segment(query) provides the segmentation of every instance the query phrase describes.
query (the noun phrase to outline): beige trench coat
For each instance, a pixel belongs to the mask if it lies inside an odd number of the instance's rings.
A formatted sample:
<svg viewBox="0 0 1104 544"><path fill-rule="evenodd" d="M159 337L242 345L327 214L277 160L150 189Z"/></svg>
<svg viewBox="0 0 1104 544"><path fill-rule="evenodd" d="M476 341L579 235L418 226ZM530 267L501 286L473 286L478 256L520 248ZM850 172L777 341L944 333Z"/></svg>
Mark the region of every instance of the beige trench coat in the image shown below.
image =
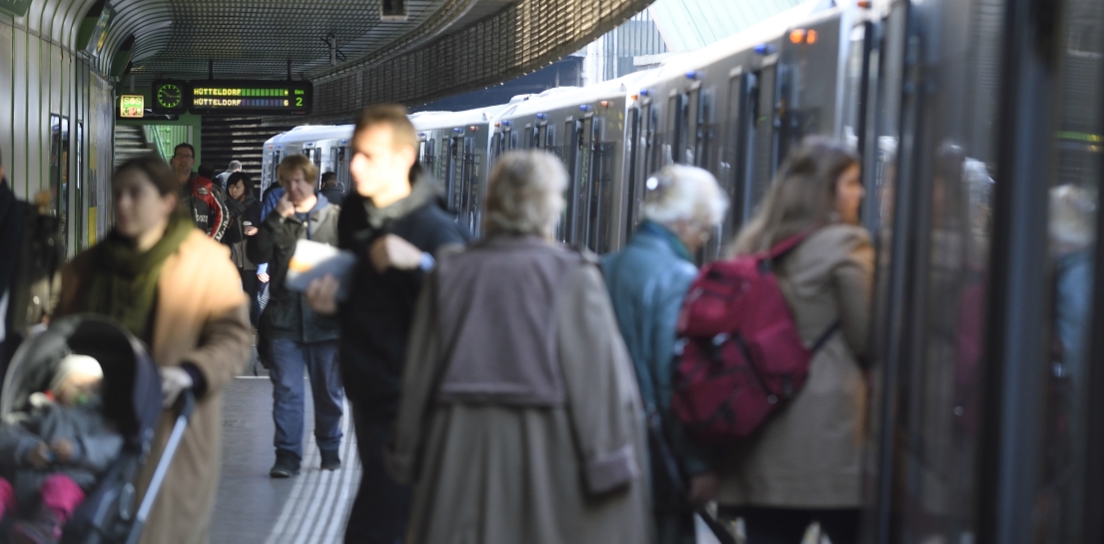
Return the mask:
<svg viewBox="0 0 1104 544"><path fill-rule="evenodd" d="M867 394L864 373L858 360L864 353L867 342L873 269L873 251L866 231L855 226L833 225L816 232L783 260L779 277L804 343L810 347L837 319L842 326L813 357L807 382L795 398L768 421L757 435L724 453L718 499L721 505L802 508L852 508L861 506L860 468L865 432Z"/></svg>
<svg viewBox="0 0 1104 544"><path fill-rule="evenodd" d="M201 544L209 541L209 531L220 472L222 390L244 366L250 355L250 332L247 299L240 286L240 276L229 258L229 249L195 230L165 262L159 279L152 333L151 355L158 366L171 366L186 362L195 363L207 381L207 393L200 399L147 522L141 542L147 544ZM85 251L62 269L62 290L58 316L82 312L83 296L81 282L93 265L91 251ZM157 428L149 461L144 464L139 483L143 494L169 435L176 414L164 410Z"/></svg>
<svg viewBox="0 0 1104 544"><path fill-rule="evenodd" d="M554 306L557 346L567 400L564 405L552 407L514 406L493 403L439 402L433 399L446 352L433 306L434 276L430 277L419 299L404 376L402 401L393 447L388 456L388 469L401 481L414 481L415 491L406 544L646 544L652 541L649 492L642 467L646 467L646 447L639 395L628 354L623 344L600 273L594 265L584 265L565 279ZM631 447L637 476L628 484L598 494L588 491L609 476L601 468L625 449Z"/></svg>

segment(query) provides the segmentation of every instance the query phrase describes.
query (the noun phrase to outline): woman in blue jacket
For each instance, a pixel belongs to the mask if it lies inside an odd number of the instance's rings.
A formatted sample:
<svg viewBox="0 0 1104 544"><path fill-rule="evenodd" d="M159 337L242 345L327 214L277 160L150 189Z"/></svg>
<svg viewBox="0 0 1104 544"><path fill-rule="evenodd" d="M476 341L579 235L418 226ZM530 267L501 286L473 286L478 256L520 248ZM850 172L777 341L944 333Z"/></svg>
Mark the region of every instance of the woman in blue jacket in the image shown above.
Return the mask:
<svg viewBox="0 0 1104 544"><path fill-rule="evenodd" d="M665 168L647 180L642 222L624 250L603 258L602 266L620 330L631 355L653 437L663 436L671 458L664 459L654 447L651 458L656 525L660 544L693 544L695 540L693 507L712 499L718 481L704 454L685 437L670 409L673 349L676 338L675 328L684 297L697 274L692 255L697 252L724 218L728 200L709 171L690 166L674 165ZM680 472L690 478L686 494L674 493L666 484L669 467L677 463Z"/></svg>

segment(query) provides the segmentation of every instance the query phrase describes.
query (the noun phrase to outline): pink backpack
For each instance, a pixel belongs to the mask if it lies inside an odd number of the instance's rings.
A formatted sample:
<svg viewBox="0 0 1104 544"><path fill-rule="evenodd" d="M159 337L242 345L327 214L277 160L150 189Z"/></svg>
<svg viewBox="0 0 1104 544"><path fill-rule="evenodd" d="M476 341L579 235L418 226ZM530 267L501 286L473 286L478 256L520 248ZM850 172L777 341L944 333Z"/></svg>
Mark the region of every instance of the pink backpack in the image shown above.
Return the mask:
<svg viewBox="0 0 1104 544"><path fill-rule="evenodd" d="M709 443L726 442L752 435L773 412L803 389L813 355L839 327L839 322L832 325L810 349L805 347L771 265L796 247L810 235L811 231L786 239L767 252L708 264L690 288L679 318L677 329L680 341L676 349L679 360L675 369L672 409L691 436L700 441Z"/></svg>

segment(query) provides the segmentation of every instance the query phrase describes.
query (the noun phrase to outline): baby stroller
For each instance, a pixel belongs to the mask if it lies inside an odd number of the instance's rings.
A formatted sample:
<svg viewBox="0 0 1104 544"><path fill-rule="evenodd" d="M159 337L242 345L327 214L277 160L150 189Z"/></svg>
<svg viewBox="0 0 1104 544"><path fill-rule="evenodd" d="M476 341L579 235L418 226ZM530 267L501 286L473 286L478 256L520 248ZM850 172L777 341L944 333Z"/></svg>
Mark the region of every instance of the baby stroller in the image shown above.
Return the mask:
<svg viewBox="0 0 1104 544"><path fill-rule="evenodd" d="M31 394L46 389L61 358L71 353L91 356L99 361L103 370L102 391L104 417L115 424L124 441L120 455L110 466L65 526L62 542L71 544L136 543L193 411L195 400L190 390L185 392L178 403L180 412L141 504L137 504L136 479L142 464L146 460L162 408L161 382L159 372L142 343L114 321L93 315L77 315L58 320L44 332L25 341L11 361L0 398L0 418L8 422L12 414L29 410Z"/></svg>

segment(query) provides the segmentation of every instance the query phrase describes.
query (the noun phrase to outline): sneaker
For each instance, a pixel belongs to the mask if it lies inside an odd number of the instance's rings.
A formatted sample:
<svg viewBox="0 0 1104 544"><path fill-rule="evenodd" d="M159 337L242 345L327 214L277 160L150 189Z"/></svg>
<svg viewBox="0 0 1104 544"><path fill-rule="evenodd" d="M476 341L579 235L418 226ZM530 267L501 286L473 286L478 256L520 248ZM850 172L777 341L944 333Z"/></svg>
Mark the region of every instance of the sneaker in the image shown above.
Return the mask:
<svg viewBox="0 0 1104 544"><path fill-rule="evenodd" d="M53 510L44 507L39 509L33 520L20 521L12 526L10 536L11 544L55 544L62 538L62 521Z"/></svg>
<svg viewBox="0 0 1104 544"><path fill-rule="evenodd" d="M323 470L337 470L341 468L341 460L339 456L338 450L320 450L321 458L321 464L320 468Z"/></svg>
<svg viewBox="0 0 1104 544"><path fill-rule="evenodd" d="M301 461L299 456L289 451L283 450L277 450L276 455L276 461L270 472L270 477L275 478L288 478L299 474Z"/></svg>

